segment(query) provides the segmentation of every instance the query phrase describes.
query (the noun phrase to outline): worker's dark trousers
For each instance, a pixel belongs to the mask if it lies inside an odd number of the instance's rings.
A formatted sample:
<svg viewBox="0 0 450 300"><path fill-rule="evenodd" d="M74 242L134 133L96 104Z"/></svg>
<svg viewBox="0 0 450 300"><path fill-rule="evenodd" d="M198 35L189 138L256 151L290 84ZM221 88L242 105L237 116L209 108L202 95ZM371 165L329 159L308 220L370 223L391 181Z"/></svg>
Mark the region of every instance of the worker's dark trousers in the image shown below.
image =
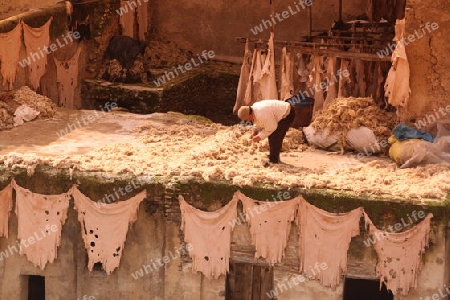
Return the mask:
<svg viewBox="0 0 450 300"><path fill-rule="evenodd" d="M290 113L284 118L278 122L277 129L268 137L269 143L270 152L269 157L269 161L273 163L279 163L279 158L282 146L283 140L289 128L295 117L295 111L294 107L291 107Z"/></svg>

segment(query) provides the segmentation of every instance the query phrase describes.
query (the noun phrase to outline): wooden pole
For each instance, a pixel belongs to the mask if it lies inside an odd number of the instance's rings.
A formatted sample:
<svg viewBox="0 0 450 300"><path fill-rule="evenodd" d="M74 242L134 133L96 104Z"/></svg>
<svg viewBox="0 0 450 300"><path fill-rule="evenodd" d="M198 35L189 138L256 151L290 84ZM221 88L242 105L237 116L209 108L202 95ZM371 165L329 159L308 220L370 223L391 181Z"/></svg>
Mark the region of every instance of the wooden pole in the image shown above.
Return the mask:
<svg viewBox="0 0 450 300"><path fill-rule="evenodd" d="M271 10L271 17L273 21L275 17L275 7L274 0L270 0ZM271 32L275 33L274 32L275 22L272 21L271 24L272 22Z"/></svg>
<svg viewBox="0 0 450 300"><path fill-rule="evenodd" d="M395 3L395 13L394 11L395 18L400 20L404 18L405 18L406 2L406 0L397 0ZM394 24L395 22L395 20L394 19Z"/></svg>
<svg viewBox="0 0 450 300"><path fill-rule="evenodd" d="M312 35L312 6L311 4L308 8L309 22L309 37L313 36Z"/></svg>

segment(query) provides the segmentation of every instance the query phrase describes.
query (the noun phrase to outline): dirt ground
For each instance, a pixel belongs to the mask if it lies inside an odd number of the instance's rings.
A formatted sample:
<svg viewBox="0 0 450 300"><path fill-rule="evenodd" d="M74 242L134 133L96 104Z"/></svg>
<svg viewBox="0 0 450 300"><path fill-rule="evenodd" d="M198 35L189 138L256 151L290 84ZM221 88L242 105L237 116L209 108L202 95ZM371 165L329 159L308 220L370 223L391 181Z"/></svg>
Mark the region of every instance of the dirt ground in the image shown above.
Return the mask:
<svg viewBox="0 0 450 300"><path fill-rule="evenodd" d="M238 186L262 183L285 188L334 189L365 195L379 195L415 199L425 199L444 200L450 191L450 165L432 165L410 169L398 169L393 161L385 157L365 157L360 160L353 158L351 152L344 155L332 154L311 148L301 142L301 131L291 129L284 143L281 157L282 165L266 165L268 151L267 140L259 144L251 144L250 139L250 129L239 125L228 127L213 123L203 117L182 115L177 113L156 113L148 115L137 115L119 111L104 112L59 110L53 119L34 121L0 133L0 162L11 167L26 167L31 173L38 164L62 168L74 167L78 170L89 171L103 171L118 175L155 176L197 176L207 180L229 180ZM67 134L57 137L66 128Z"/></svg>

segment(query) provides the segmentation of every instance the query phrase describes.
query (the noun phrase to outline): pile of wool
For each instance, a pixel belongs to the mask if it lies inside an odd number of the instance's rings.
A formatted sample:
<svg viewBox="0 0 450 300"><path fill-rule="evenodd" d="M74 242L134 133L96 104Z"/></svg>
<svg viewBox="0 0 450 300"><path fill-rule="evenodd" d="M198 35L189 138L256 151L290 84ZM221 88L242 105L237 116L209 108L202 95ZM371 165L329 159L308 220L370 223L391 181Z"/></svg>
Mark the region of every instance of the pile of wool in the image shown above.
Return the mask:
<svg viewBox="0 0 450 300"><path fill-rule="evenodd" d="M11 96L6 96L0 95L0 130L13 128L14 124L14 114L15 110L19 105L14 100L13 101Z"/></svg>
<svg viewBox="0 0 450 300"><path fill-rule="evenodd" d="M349 130L364 127L371 129L374 133L378 141L387 140L392 133L392 130L398 122L395 113L391 113L379 108L371 97L363 98L353 98L355 97L344 98L340 97L335 99L333 102L318 113L310 125L317 130L322 131L327 128L331 134L338 136L340 143L345 143L345 138Z"/></svg>
<svg viewBox="0 0 450 300"><path fill-rule="evenodd" d="M55 115L56 111L56 105L49 98L42 95L36 93L27 86L24 86L19 89L14 91L4 93L0 95L0 130L5 129L11 129L14 125L14 114L17 108L22 105L26 105L35 110L39 112L39 118L51 118Z"/></svg>
<svg viewBox="0 0 450 300"><path fill-rule="evenodd" d="M246 170L262 167L262 163L268 152L267 138L259 143L251 142L251 126L236 125L229 127L213 123L208 119L197 116L190 116L174 113L154 114L154 120L142 126L138 126L134 131L139 134L138 142L145 144L145 155L149 158L143 166L151 167L153 175L160 176L198 176L207 181L224 179L239 181L240 175L246 174ZM126 153L142 153L139 146L131 145L119 145L112 150L110 146L91 152L94 156L101 156L107 159L106 153L114 153L114 156L126 157L132 160L132 155ZM298 149L303 137L299 130L291 128L283 142L283 148L287 151ZM259 174L248 178L243 178L247 182L265 179ZM122 172L130 171L128 166L124 165L118 168ZM163 144L164 151L160 151ZM155 159L161 163L155 163Z"/></svg>
<svg viewBox="0 0 450 300"><path fill-rule="evenodd" d="M44 96L36 93L27 86L23 86L18 90L13 92L14 96L14 100L20 104L24 104L40 112L39 117L42 118L51 118L55 115L56 111L56 104L52 102L50 98Z"/></svg>
<svg viewBox="0 0 450 300"><path fill-rule="evenodd" d="M166 113L153 113L151 116L154 121L149 122L145 125L138 126L134 131L142 135L141 139L144 144L173 139L177 140L193 136L202 136L202 137L214 134L220 129L225 129L226 127L222 125L214 123L212 121L205 117L197 115L186 115L175 112L170 112Z"/></svg>
<svg viewBox="0 0 450 300"><path fill-rule="evenodd" d="M58 139L52 151L48 153L49 145L25 145L14 152L9 149L0 150L0 163L12 169L25 168L30 175L37 165L48 165L54 168L70 170L139 176L151 180L175 181L177 176L188 178L200 178L207 181L226 180L237 186L256 185L272 185L278 189L287 188L328 189L339 190L369 196L373 195L392 198L413 199L429 199L445 201L450 191L450 169L448 164L439 164L407 169L398 169L394 162L384 157L356 159L351 156L334 158L322 151L306 148L301 143L297 148L281 154L282 164L266 165L268 150L263 150L262 143L251 143L251 126L236 125L229 127L213 123L198 116L186 116L176 113L141 115L118 112L112 112L97 120L96 124L89 125L84 128L68 134L65 139ZM107 140L103 143L94 145L90 139L81 147L74 147L73 138L79 139L82 134L91 134L95 137L97 127L111 128L114 138ZM290 129L284 141L296 143L300 141L300 135L297 130ZM116 135L117 124L122 124L121 135ZM53 150L65 148L69 150L62 153ZM34 144L36 137L30 137L30 144ZM98 133L98 138L103 138L105 133ZM66 127L66 122L60 122Z"/></svg>

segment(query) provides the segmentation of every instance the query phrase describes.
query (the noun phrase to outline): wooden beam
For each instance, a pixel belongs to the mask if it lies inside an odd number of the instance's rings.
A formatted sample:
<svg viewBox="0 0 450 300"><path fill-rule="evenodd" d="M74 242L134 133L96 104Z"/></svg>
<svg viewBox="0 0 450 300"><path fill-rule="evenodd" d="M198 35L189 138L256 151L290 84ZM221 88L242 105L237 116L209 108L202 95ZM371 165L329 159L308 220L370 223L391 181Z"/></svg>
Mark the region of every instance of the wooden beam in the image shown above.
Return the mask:
<svg viewBox="0 0 450 300"><path fill-rule="evenodd" d="M372 61L389 61L391 60L390 56L384 56L380 58L377 54L373 53L357 52L353 52L336 49L330 49L324 47L337 46L357 46L375 51L380 50L379 46L376 48L373 46L354 44L324 44L308 42L279 41L274 41L274 45L285 46L294 49L302 53L307 54L319 55L328 56L335 56L339 58L359 58L363 60ZM249 42L253 42L257 44L263 45L267 44L267 40L259 39L249 39ZM239 42L245 42L246 38L235 38Z"/></svg>
<svg viewBox="0 0 450 300"><path fill-rule="evenodd" d="M387 56L380 58L377 54L369 53L361 53L344 51L329 49L317 49L302 47L295 47L295 46L291 47L298 51L305 54L309 54L325 56L334 56L340 58L358 58L362 60L371 61L391 61L391 57Z"/></svg>
<svg viewBox="0 0 450 300"><path fill-rule="evenodd" d="M313 38L328 40L326 39L335 40L343 40L341 41L347 40L351 40L362 41L373 42L377 41L384 42L382 41L391 42L394 37L394 35L391 36L382 38L378 37L365 36L355 37L335 36L316 36Z"/></svg>

